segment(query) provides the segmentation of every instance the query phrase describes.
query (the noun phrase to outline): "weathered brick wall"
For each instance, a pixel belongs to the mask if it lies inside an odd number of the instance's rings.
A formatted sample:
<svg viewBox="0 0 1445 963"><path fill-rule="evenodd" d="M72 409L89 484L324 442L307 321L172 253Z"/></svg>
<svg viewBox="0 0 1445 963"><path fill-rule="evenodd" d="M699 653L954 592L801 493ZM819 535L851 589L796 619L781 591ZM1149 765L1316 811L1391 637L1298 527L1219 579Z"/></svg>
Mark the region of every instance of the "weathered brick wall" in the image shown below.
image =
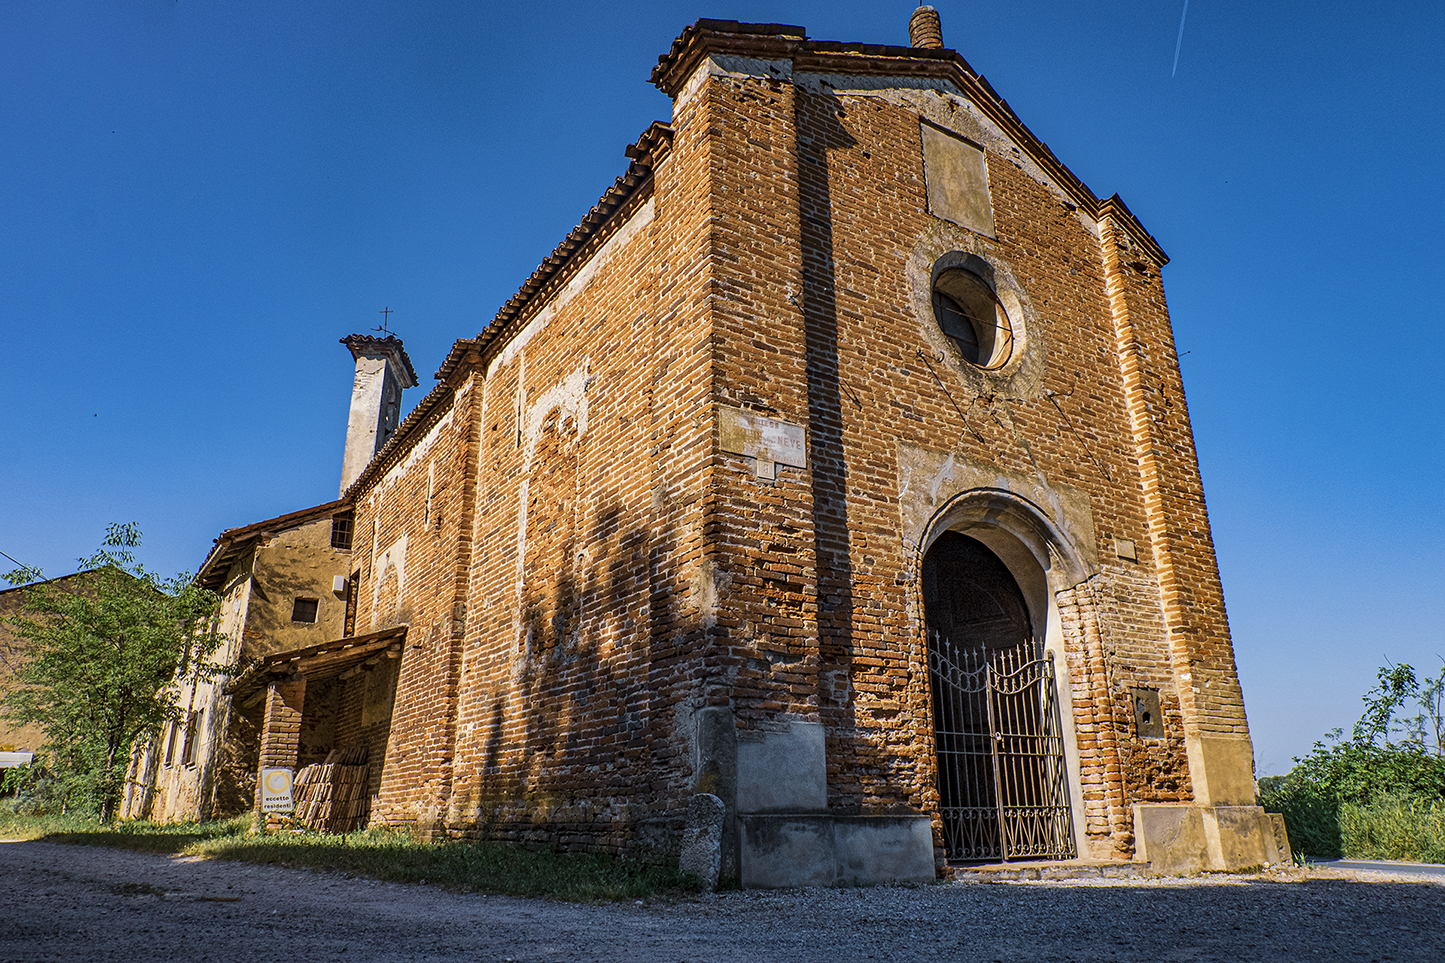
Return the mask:
<svg viewBox="0 0 1445 963"><path fill-rule="evenodd" d="M395 700L399 660L383 658L343 673L336 683L337 691L333 747L342 751L364 745L367 749L369 791L374 807L381 787L391 732L392 710Z"/></svg>
<svg viewBox="0 0 1445 963"><path fill-rule="evenodd" d="M1101 246L1117 333L1124 394L1133 429L1140 482L1148 508L1147 538L1155 557L1172 659L1180 679L1190 682L1178 695L1195 728L1210 733L1247 735L1247 726L1189 418L1160 273L1110 220L1103 224Z"/></svg>
<svg viewBox="0 0 1445 963"><path fill-rule="evenodd" d="M607 849L665 846L686 792L678 768L685 752L676 719L680 701L694 689L698 640L687 624L685 570L697 560L708 445L697 443L706 416L706 341L697 319L704 287L696 278L659 285L664 265L698 260L687 244L661 245L658 239L685 234L690 198L656 188L650 199L637 198L627 226L607 243L589 280L568 289L501 355L491 361L486 374L476 516L452 824L456 831ZM663 167L690 162L686 148L663 160Z"/></svg>
<svg viewBox="0 0 1445 963"><path fill-rule="evenodd" d="M308 765L323 763L336 743L337 713L341 691L335 681L330 679L319 682L308 681L306 692L304 711L302 715L295 766L298 770Z"/></svg>
<svg viewBox="0 0 1445 963"><path fill-rule="evenodd" d="M808 332L803 315L805 272L802 243L805 221L800 205L794 85L780 79L743 79L722 75L710 78L695 97L708 113L678 131L706 128L712 153L713 258L718 274L712 314L716 401L796 424L809 423ZM819 531L815 530L814 478L805 470L781 468L772 483L757 483L749 458L723 453L712 483L717 515L717 559L726 587L721 593L712 643L718 694L730 696L740 729L769 728L786 717L818 721L819 572L814 562Z"/></svg>
<svg viewBox="0 0 1445 963"><path fill-rule="evenodd" d="M697 704L698 646L689 579L701 556L706 476L711 456L710 350L702 320L708 300L706 198L689 179L658 177L667 186L641 190L615 219L607 246L544 310L519 317L500 354L473 357L457 367L449 393L357 497L358 633L406 620L409 627L376 819L450 830L614 849L667 846L687 794L686 699ZM406 586L394 602L377 579L397 558L405 535ZM678 149L660 163L683 169L707 164L706 144ZM422 531L426 490L445 498L439 535Z"/></svg>
<svg viewBox="0 0 1445 963"><path fill-rule="evenodd" d="M471 386L439 385L443 403L418 425L408 444L357 498L353 569L360 572L356 604L356 631L359 635L404 623L409 625L392 712L391 739L373 745L370 763L378 797L372 810L377 819L434 826L448 791L455 721L459 638L452 628L465 616L456 606L459 555L465 553L471 523L468 479L474 419Z"/></svg>

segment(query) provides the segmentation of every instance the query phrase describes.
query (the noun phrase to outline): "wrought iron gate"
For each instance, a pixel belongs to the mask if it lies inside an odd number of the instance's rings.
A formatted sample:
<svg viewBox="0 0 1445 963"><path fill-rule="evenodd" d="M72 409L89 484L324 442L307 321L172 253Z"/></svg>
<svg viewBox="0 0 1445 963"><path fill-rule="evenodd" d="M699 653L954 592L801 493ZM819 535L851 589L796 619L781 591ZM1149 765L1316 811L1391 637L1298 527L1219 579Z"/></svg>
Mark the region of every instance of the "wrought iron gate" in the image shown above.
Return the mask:
<svg viewBox="0 0 1445 963"><path fill-rule="evenodd" d="M1030 640L1014 647L957 649L941 633L930 632L929 657L941 808L947 858L961 860L1006 860L1020 858L1073 858L1075 851L1052 655Z"/></svg>

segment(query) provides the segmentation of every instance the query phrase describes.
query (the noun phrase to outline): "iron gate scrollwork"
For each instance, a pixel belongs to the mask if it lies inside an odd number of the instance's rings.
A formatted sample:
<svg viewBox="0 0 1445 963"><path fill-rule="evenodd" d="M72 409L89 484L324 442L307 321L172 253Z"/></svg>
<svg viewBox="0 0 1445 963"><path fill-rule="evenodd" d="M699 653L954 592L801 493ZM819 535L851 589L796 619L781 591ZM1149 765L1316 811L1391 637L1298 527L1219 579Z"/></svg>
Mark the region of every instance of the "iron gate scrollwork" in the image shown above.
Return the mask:
<svg viewBox="0 0 1445 963"><path fill-rule="evenodd" d="M1006 860L1020 858L1073 858L1076 854L1072 825L1052 653L1045 653L1038 642L1028 641L1012 647L956 649L940 632L930 632L929 653L940 801L947 858L958 860Z"/></svg>

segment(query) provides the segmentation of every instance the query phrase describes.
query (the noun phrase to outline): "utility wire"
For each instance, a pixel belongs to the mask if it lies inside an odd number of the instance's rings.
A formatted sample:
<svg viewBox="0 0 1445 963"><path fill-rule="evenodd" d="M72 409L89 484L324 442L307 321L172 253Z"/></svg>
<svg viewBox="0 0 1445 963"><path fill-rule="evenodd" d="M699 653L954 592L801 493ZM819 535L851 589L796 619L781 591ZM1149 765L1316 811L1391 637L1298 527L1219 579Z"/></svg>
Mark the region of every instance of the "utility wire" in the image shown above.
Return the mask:
<svg viewBox="0 0 1445 963"><path fill-rule="evenodd" d="M965 431L973 434L985 450L991 451L986 441L970 424L967 417L937 373L929 359L920 349L916 349L916 356L924 362L936 382L946 395L958 414L963 423ZM977 402L976 396L973 403Z"/></svg>
<svg viewBox="0 0 1445 963"><path fill-rule="evenodd" d="M19 567L21 571L30 577L29 580L34 581L39 579L42 575L41 571L25 564L4 552L0 550L0 555L7 559Z"/></svg>

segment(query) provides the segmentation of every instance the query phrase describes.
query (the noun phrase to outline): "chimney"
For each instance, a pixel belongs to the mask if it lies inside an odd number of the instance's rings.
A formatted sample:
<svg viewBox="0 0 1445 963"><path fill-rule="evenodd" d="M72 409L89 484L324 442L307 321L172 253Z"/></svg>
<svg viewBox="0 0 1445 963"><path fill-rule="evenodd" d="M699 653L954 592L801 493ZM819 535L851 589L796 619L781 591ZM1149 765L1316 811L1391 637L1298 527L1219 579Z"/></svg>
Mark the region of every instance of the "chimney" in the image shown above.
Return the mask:
<svg viewBox="0 0 1445 963"><path fill-rule="evenodd" d="M910 17L909 26L910 46L917 48L943 48L940 19L935 7L921 4Z"/></svg>
<svg viewBox="0 0 1445 963"><path fill-rule="evenodd" d="M341 340L352 353L356 366L346 439L340 489L343 495L397 430L399 422L402 390L418 383L416 373L400 339L389 335L384 338L353 334Z"/></svg>

